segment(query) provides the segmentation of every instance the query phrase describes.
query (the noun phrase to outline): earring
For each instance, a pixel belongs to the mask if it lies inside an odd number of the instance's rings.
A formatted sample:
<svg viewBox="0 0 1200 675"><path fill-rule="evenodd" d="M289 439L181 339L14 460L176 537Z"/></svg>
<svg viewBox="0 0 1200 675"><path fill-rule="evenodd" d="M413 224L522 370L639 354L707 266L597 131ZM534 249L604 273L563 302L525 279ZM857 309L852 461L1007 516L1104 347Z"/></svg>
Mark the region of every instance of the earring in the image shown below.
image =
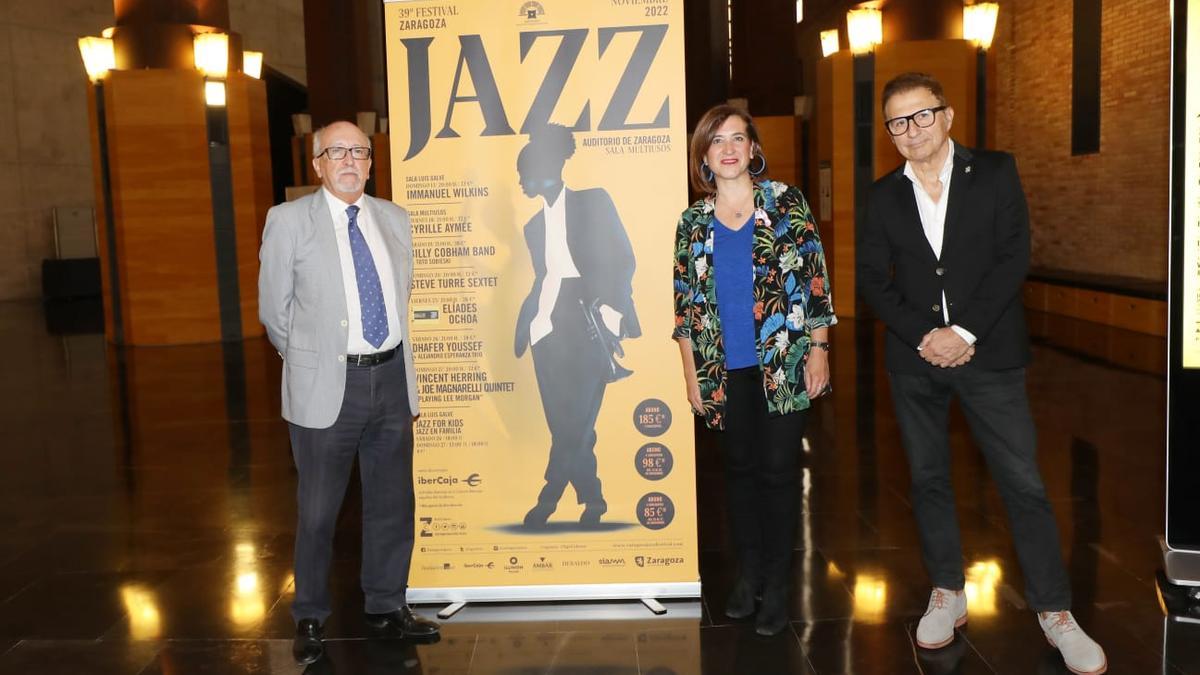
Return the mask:
<svg viewBox="0 0 1200 675"><path fill-rule="evenodd" d="M764 155L760 154L753 158L752 159L748 168L750 175L757 178L765 172L767 168L767 163ZM761 161L760 167L756 169L752 166L755 158Z"/></svg>
<svg viewBox="0 0 1200 675"><path fill-rule="evenodd" d="M706 161L702 161L701 170L701 174L705 182L712 183L715 181L715 175L711 169L707 164Z"/></svg>

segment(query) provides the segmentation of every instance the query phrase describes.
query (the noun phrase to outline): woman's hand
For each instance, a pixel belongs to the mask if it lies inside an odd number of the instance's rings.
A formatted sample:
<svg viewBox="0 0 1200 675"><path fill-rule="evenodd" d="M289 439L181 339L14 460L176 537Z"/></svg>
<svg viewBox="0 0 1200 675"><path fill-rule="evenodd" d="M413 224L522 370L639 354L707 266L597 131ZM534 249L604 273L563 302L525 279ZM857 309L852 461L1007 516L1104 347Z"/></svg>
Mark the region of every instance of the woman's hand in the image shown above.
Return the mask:
<svg viewBox="0 0 1200 675"><path fill-rule="evenodd" d="M704 406L699 387L698 380L692 378L686 384L686 394L692 411L694 415L703 415L704 411Z"/></svg>
<svg viewBox="0 0 1200 675"><path fill-rule="evenodd" d="M698 381L698 377L694 359L691 340L687 338L677 338L681 354L682 366L685 382L685 391L693 415L704 415L704 406Z"/></svg>
<svg viewBox="0 0 1200 675"><path fill-rule="evenodd" d="M827 352L820 348L810 348L804 369L804 381L808 397L812 400L826 393L826 388L830 383L829 357Z"/></svg>

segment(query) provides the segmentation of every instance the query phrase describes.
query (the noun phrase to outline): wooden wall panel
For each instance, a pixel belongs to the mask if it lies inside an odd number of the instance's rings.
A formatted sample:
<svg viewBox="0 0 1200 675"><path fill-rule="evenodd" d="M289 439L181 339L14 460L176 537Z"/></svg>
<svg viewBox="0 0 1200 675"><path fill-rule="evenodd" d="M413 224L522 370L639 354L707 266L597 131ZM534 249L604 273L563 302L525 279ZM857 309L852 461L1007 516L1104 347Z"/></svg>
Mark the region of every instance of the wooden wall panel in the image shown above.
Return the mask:
<svg viewBox="0 0 1200 675"><path fill-rule="evenodd" d="M822 224L822 233L832 280L832 295L835 311L840 316L851 317L855 315L856 296L855 279L855 213L854 166L853 59L849 52L842 51L823 59L818 69L819 102L818 117L818 166L827 165L831 171L832 221Z"/></svg>
<svg viewBox="0 0 1200 675"><path fill-rule="evenodd" d="M386 200L392 200L393 194L390 146L389 134L377 133L372 135L373 158L372 165L372 171L374 179L374 196Z"/></svg>
<svg viewBox="0 0 1200 675"><path fill-rule="evenodd" d="M1113 295L1110 301L1110 324L1126 329L1165 337L1167 322L1167 305L1165 301L1142 298Z"/></svg>
<svg viewBox="0 0 1200 675"><path fill-rule="evenodd" d="M758 129L764 152L768 162L768 175L773 179L792 185L798 185L798 167L796 153L796 137L797 117L790 116L755 116L755 124Z"/></svg>
<svg viewBox="0 0 1200 675"><path fill-rule="evenodd" d="M1131 296L1108 292L1037 281L1027 281L1022 289L1025 308L1050 315L1066 317L1103 325L1116 327L1142 334L1166 337L1167 307L1165 301ZM1088 353L1100 355L1096 347L1079 344L1079 348L1092 349ZM1120 359L1122 363L1130 360L1126 355ZM1085 342L1082 337L1077 342Z"/></svg>
<svg viewBox="0 0 1200 675"><path fill-rule="evenodd" d="M1077 317L1077 296L1073 293L1071 288L1059 285L1049 285L1046 294L1046 303L1045 307L1046 311L1055 314L1072 317Z"/></svg>
<svg viewBox="0 0 1200 675"><path fill-rule="evenodd" d="M176 70L111 71L105 86L114 207L122 281L122 308L127 342L143 345L214 341L220 339L220 332L203 79L199 72Z"/></svg>
<svg viewBox="0 0 1200 675"><path fill-rule="evenodd" d="M1047 287L1044 283L1031 281L1025 283L1023 287L1023 298L1024 306L1030 309L1046 312L1047 296Z"/></svg>
<svg viewBox="0 0 1200 675"><path fill-rule="evenodd" d="M1075 317L1096 323L1108 324L1110 315L1109 304L1110 294L1099 291L1084 289L1069 289L1075 296Z"/></svg>

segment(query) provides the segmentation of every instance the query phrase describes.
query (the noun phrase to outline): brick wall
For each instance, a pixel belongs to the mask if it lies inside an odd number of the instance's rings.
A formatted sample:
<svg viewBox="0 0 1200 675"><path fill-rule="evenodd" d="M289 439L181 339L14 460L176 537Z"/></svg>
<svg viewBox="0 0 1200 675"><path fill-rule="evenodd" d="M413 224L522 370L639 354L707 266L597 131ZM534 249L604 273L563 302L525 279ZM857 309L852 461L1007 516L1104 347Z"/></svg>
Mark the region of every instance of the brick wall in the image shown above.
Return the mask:
<svg viewBox="0 0 1200 675"><path fill-rule="evenodd" d="M1168 2L1145 0L1103 0L1101 63L1101 150L1097 155L1071 156L1072 0L1000 0L999 20L994 42L996 147L1015 153L1031 210L1033 265L1051 268L1165 281L1167 273L1170 19Z"/></svg>

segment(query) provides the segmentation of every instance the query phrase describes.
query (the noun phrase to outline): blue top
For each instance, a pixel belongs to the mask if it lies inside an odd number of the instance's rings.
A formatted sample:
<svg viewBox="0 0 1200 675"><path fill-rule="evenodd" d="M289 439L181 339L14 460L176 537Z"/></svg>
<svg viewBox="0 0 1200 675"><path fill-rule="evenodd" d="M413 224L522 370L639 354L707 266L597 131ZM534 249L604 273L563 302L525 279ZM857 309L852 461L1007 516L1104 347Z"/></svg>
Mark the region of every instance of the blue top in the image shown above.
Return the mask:
<svg viewBox="0 0 1200 675"><path fill-rule="evenodd" d="M736 232L715 218L715 235L712 250L716 293L727 369L745 368L759 365L753 310L754 303L753 288L753 245L754 213Z"/></svg>

